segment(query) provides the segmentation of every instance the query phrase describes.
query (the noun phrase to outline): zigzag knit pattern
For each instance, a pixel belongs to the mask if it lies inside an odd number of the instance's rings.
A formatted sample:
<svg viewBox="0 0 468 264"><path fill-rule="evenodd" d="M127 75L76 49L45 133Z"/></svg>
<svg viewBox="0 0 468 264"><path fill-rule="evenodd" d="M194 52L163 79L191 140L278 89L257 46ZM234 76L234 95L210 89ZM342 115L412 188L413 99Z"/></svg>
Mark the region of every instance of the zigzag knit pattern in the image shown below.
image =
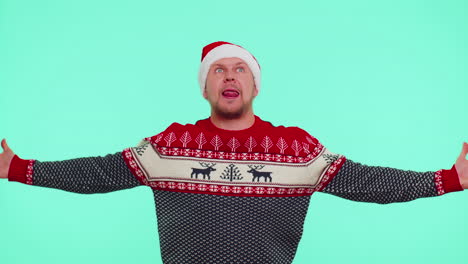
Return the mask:
<svg viewBox="0 0 468 264"><path fill-rule="evenodd" d="M268 263L287 264L292 263L296 250L302 234L304 220L309 204L310 196L289 197L241 197L172 192L168 191L154 191L155 202L157 210L161 250L163 262L167 264L193 263L208 264L233 263L254 263L263 264Z"/></svg>
<svg viewBox="0 0 468 264"><path fill-rule="evenodd" d="M434 181L435 176L434 172L418 172L378 166L369 166L347 159L335 178L321 191L323 192L338 196L350 200L364 202L370 202L384 204L410 201L418 198L436 196L437 192Z"/></svg>
<svg viewBox="0 0 468 264"><path fill-rule="evenodd" d="M125 164L121 151L114 154L109 154L103 157L95 157L79 158L61 161L45 162L36 161L34 167L34 185L59 189L67 191L86 194L99 193L105 193L135 187L141 185Z"/></svg>

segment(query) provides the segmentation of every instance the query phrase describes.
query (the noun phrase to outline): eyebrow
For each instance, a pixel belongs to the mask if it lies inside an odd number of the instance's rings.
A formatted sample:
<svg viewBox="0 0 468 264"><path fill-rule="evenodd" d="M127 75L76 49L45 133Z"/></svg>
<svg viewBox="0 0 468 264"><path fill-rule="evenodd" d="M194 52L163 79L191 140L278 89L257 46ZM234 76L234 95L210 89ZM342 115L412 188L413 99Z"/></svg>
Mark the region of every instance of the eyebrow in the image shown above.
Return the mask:
<svg viewBox="0 0 468 264"><path fill-rule="evenodd" d="M212 67L219 66L225 67L223 66L225 65L220 64L213 64ZM239 62L233 65L235 65L236 66L240 64L245 64L245 65L247 64L243 62Z"/></svg>

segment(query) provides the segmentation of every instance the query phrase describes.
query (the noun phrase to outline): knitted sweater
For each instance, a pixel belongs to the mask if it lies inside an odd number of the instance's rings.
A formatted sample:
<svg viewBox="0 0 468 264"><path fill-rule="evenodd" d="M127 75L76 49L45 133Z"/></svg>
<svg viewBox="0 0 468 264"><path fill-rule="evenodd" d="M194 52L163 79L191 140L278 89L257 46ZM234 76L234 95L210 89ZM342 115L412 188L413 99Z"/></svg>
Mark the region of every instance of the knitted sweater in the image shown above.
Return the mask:
<svg viewBox="0 0 468 264"><path fill-rule="evenodd" d="M454 165L450 170L441 169L435 172L415 172L377 166L366 166L329 151L314 137L298 127L274 126L256 116L253 127L238 131L223 130L213 125L209 118L185 125L174 123L161 133L143 139L138 146L101 157L80 158L62 161L48 162L20 159L17 155L13 158L9 171L9 180L80 193L102 193L145 185L153 190L156 208L162 259L164 263L292 263L301 236L311 194L319 191L362 202L387 203L410 201L422 197L435 196L462 190Z"/></svg>

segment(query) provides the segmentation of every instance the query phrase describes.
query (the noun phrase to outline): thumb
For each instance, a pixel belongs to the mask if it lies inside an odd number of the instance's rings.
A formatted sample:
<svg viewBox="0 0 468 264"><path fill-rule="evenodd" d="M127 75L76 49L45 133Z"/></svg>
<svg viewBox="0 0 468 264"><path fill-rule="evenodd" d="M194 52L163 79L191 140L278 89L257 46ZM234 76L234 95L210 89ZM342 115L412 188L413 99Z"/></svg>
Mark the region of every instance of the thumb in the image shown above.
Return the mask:
<svg viewBox="0 0 468 264"><path fill-rule="evenodd" d="M6 144L6 139L2 139L1 144L1 145L4 150L5 151L11 150L10 149L7 143Z"/></svg>
<svg viewBox="0 0 468 264"><path fill-rule="evenodd" d="M457 160L457 162L460 162L466 160L466 156L468 153L468 143L464 142L463 145L461 153Z"/></svg>

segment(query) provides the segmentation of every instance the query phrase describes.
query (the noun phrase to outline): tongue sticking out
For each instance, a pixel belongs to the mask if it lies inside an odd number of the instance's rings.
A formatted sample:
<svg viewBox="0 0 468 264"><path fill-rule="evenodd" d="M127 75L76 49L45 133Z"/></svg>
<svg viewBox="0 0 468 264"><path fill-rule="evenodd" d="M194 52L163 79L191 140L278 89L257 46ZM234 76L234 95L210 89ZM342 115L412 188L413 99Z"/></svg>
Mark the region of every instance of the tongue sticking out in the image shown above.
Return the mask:
<svg viewBox="0 0 468 264"><path fill-rule="evenodd" d="M230 98L234 98L238 96L240 94L237 91L233 90L227 90L222 93L223 95L224 96Z"/></svg>

